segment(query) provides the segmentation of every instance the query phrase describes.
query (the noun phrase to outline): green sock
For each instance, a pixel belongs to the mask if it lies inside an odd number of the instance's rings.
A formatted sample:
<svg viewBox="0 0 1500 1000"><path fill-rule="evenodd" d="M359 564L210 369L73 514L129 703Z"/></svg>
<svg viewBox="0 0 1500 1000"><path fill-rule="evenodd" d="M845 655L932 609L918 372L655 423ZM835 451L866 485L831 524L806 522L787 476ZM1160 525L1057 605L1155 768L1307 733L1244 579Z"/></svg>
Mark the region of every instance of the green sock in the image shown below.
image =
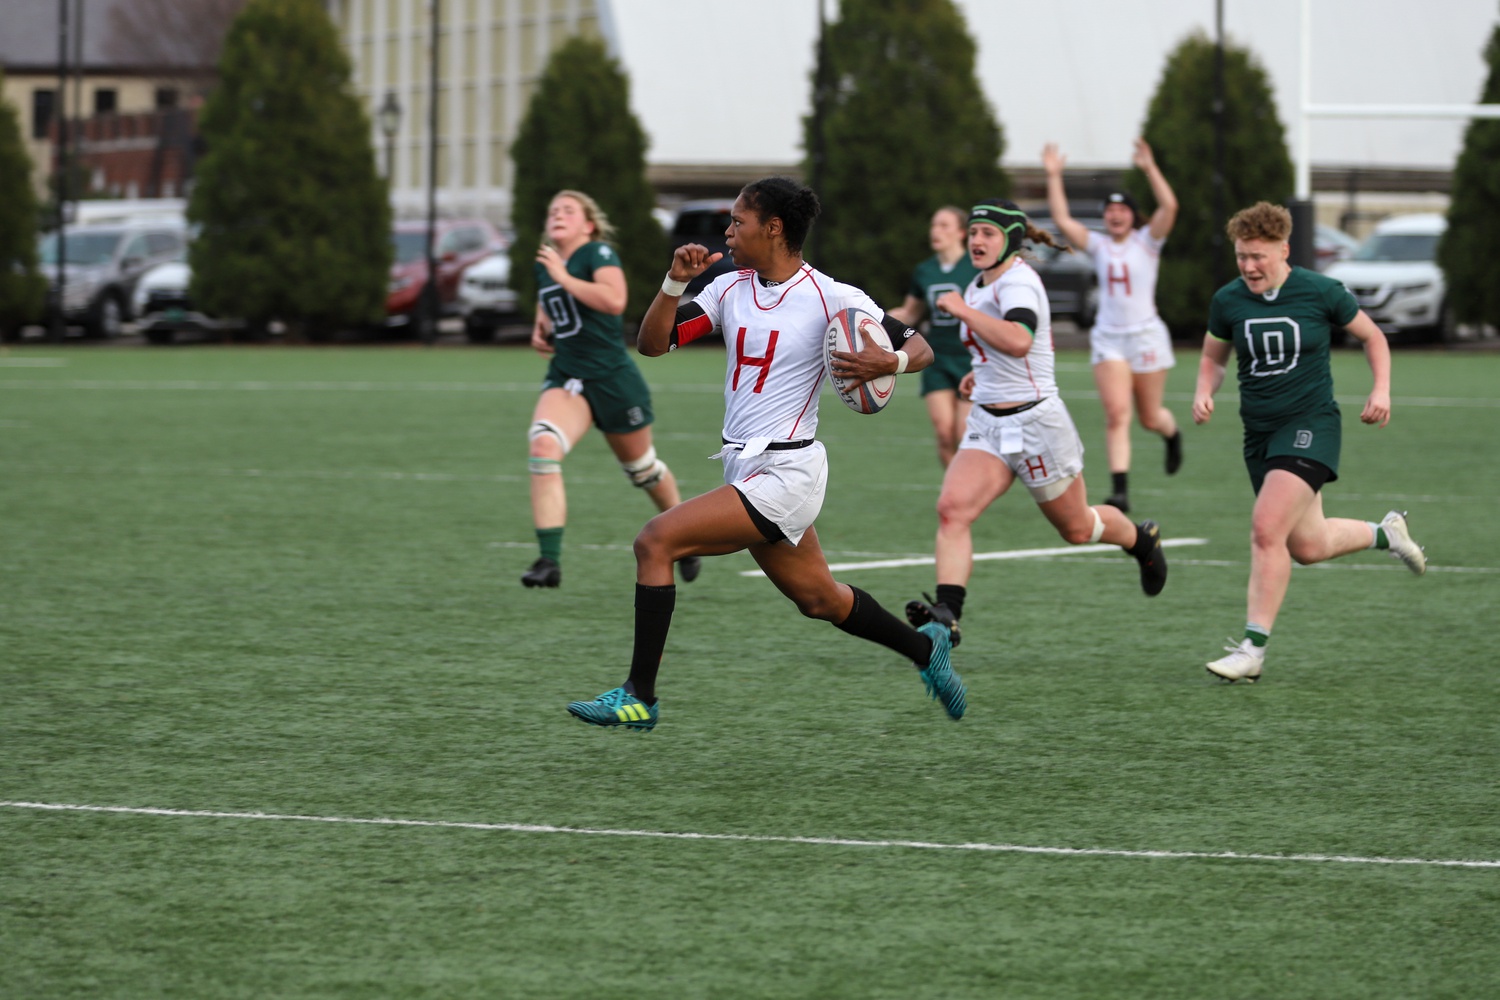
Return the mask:
<svg viewBox="0 0 1500 1000"><path fill-rule="evenodd" d="M1383 527L1375 522L1366 522L1372 528L1374 540L1371 547L1380 550L1389 550L1389 543L1387 535Z"/></svg>
<svg viewBox="0 0 1500 1000"><path fill-rule="evenodd" d="M555 528L537 528L536 533L540 550L540 556L551 560L560 564L564 527Z"/></svg>
<svg viewBox="0 0 1500 1000"><path fill-rule="evenodd" d="M1264 627L1252 622L1246 624L1245 633L1245 638L1249 640L1255 648L1263 648L1267 645L1269 638L1269 632Z"/></svg>

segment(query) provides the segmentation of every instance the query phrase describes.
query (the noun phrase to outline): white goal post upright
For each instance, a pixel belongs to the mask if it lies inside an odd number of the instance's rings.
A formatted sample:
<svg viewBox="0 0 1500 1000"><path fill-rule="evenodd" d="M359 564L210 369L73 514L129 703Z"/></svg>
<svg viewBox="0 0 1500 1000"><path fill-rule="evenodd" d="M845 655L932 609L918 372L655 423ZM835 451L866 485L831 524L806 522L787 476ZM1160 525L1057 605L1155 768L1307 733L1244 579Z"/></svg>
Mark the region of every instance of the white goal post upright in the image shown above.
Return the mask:
<svg viewBox="0 0 1500 1000"><path fill-rule="evenodd" d="M1297 200L1311 202L1310 125L1311 119L1359 118L1412 119L1500 119L1500 104L1314 104L1310 99L1310 90L1312 59L1311 21L1312 0L1301 0L1299 107L1295 169L1295 196Z"/></svg>

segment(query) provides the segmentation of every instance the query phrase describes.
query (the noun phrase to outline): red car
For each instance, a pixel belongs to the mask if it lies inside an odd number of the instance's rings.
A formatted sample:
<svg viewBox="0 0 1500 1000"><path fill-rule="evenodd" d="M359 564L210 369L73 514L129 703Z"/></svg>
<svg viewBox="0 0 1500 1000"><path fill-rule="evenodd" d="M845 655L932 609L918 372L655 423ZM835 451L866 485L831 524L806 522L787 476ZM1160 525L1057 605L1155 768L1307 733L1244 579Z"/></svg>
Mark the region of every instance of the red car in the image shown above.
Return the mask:
<svg viewBox="0 0 1500 1000"><path fill-rule="evenodd" d="M434 237L438 276L437 285L442 314L454 313L461 276L469 266L506 247L506 243L496 228L484 219L437 219ZM409 324L418 311L423 288L428 278L427 253L427 224L424 219L396 223L392 233L394 251L386 301L387 327Z"/></svg>

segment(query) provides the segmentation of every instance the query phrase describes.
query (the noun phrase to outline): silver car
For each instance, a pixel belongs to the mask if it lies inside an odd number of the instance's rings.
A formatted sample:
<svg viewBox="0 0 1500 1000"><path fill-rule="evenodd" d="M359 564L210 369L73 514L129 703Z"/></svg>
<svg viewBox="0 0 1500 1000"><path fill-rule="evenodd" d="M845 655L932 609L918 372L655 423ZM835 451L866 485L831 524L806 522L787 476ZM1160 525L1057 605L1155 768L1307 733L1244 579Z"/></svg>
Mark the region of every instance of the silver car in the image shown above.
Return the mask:
<svg viewBox="0 0 1500 1000"><path fill-rule="evenodd" d="M124 321L130 318L133 291L141 276L157 265L181 257L187 241L186 226L170 222L145 222L69 227L61 241L55 231L41 238L39 249L42 270L52 288L49 310L57 310L56 288L60 242L67 258L62 262L64 285L61 308L65 321L83 326L87 336L106 338L119 336Z"/></svg>

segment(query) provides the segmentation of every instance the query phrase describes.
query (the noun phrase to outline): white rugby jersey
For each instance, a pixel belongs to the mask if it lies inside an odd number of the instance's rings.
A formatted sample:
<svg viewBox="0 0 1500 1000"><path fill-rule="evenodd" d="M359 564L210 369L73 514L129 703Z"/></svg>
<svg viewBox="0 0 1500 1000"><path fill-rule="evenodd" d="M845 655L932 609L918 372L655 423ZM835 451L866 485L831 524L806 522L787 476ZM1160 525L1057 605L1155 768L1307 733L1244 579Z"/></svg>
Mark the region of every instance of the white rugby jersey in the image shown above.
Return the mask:
<svg viewBox="0 0 1500 1000"><path fill-rule="evenodd" d="M1125 333L1140 330L1152 324L1157 318L1155 293L1164 238L1158 239L1151 235L1149 226L1142 226L1129 234L1125 240L1116 242L1106 234L1090 231L1085 250L1094 261L1099 284L1099 302L1095 327L1102 332Z"/></svg>
<svg viewBox="0 0 1500 1000"><path fill-rule="evenodd" d="M1029 309L1038 317L1030 351L1024 357L1014 357L981 340L964 323L961 336L972 357L975 385L971 400L978 404L1020 403L1058 395L1055 379L1055 358L1048 298L1041 279L1026 260L1018 258L1001 277L987 286L980 286L981 274L965 290L965 302L972 308L1001 319L1012 309Z"/></svg>
<svg viewBox="0 0 1500 1000"><path fill-rule="evenodd" d="M811 439L816 434L820 388L825 376L824 333L837 311L854 305L883 320L884 313L863 290L835 281L805 263L797 274L783 283L766 287L751 269L722 274L702 290L692 302L706 313L695 322L694 338L715 329L722 331L726 349L725 414L722 435L729 442L744 443L761 437L776 441Z"/></svg>

